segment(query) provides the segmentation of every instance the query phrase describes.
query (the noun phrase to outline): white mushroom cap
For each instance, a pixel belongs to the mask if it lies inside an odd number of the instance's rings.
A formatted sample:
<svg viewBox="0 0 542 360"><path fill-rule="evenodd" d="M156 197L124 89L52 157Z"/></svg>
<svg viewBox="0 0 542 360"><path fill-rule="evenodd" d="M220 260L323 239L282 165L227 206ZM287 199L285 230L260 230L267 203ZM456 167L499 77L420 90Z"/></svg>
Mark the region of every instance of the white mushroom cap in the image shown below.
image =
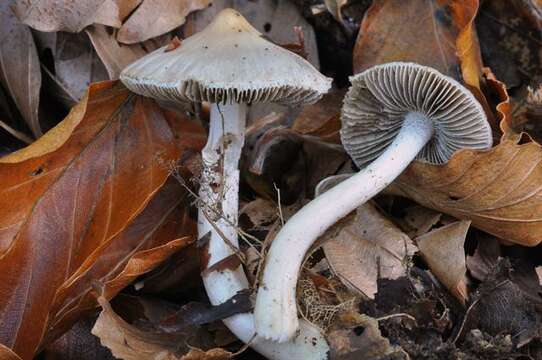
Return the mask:
<svg viewBox="0 0 542 360"><path fill-rule="evenodd" d="M232 103L275 102L285 104L299 104L316 102L330 88L332 80L322 75L308 62L299 56L268 41L236 11L232 9L224 9L217 16L204 30L182 41L179 47L170 51L163 47L138 60L123 70L120 77L123 83L133 92L157 99L179 101L207 101L215 103Z"/></svg>
<svg viewBox="0 0 542 360"><path fill-rule="evenodd" d="M394 62L375 66L350 78L352 85L345 98L342 113L341 141L346 150L360 168L377 158L390 144L399 132L406 114L410 112L418 112L432 121L434 126L434 135L418 155L418 159L431 163L439 164L447 162L455 151L463 148L476 149L489 149L492 144L492 133L483 108L470 92L455 80L429 67L411 63Z"/></svg>

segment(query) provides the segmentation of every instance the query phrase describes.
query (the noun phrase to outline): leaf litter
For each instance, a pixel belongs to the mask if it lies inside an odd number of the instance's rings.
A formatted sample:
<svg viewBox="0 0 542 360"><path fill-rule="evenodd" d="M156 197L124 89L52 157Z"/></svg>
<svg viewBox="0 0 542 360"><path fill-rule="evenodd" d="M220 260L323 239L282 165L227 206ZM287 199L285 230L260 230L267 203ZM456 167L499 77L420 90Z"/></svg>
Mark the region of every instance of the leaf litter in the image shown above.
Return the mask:
<svg viewBox="0 0 542 360"><path fill-rule="evenodd" d="M324 234L306 256L298 287L298 304L302 315L326 334L331 359L436 358L486 359L542 356L541 338L540 188L540 58L540 5L535 1L347 1L192 1L124 0L120 1L12 0L1 5L0 81L0 145L4 156L0 158L0 294L0 357L8 359L77 358L171 359L256 359L260 356L238 342L219 320L252 309L249 293L239 294L223 306L210 307L201 280L199 264L201 249L195 242L197 191L208 113L208 104L196 104L181 108L132 95L118 83L97 81L117 78L125 66L162 46L182 46L183 39L201 30L221 8L235 7L249 19L263 35L303 55L335 81L335 88L318 103L300 108L252 105L241 167L241 212L238 231L244 240L239 256L244 257L251 287L256 289L264 255L274 236L291 215L318 192L357 170L340 144L340 113L348 75L386 61L414 61L433 67L467 85L483 106L493 127L494 147L484 152L461 150L445 166L415 162L373 203L363 205Z"/></svg>

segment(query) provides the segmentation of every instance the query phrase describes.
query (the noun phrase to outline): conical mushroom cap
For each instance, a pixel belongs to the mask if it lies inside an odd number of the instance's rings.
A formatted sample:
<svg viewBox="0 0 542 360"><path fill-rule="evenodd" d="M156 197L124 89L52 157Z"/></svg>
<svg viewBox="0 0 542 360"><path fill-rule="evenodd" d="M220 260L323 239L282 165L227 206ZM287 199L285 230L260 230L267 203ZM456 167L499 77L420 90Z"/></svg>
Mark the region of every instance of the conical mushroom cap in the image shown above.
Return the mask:
<svg viewBox="0 0 542 360"><path fill-rule="evenodd" d="M435 131L432 138L418 155L418 159L431 163L439 164L447 162L454 152L462 148L477 149L489 149L492 144L492 135L490 126L482 107L470 92L455 80L431 68L412 63L396 62L375 66L350 78L352 85L345 97L342 112L341 140L346 150L360 168L371 162L381 154L391 143L399 131L408 112L419 112L433 122Z"/></svg>
<svg viewBox="0 0 542 360"><path fill-rule="evenodd" d="M316 102L329 88L332 80L322 75L309 63L301 57L268 41L236 11L231 9L224 9L217 16L204 30L182 41L179 47L170 51L163 47L138 60L123 70L120 77L123 83L133 92L157 99L179 101L206 101L218 103L242 102L246 103L261 102L275 102L285 104L299 104Z"/></svg>

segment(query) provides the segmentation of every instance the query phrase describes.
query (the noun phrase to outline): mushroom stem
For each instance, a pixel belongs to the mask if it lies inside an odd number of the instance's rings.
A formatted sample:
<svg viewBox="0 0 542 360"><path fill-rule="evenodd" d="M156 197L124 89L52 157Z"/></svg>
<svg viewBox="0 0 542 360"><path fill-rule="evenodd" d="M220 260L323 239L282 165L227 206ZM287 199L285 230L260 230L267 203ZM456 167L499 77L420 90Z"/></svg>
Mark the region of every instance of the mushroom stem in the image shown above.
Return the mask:
<svg viewBox="0 0 542 360"><path fill-rule="evenodd" d="M432 122L420 112L411 112L406 115L401 129L394 140L381 155L364 169L311 201L289 219L273 241L267 256L265 268L257 296L255 311L256 332L262 337L280 342L290 339L298 328L298 322L296 302L296 288L298 276L304 256L310 247L329 227L387 187L406 168L433 136L434 130Z"/></svg>
<svg viewBox="0 0 542 360"><path fill-rule="evenodd" d="M239 175L238 164L244 142L244 131L246 119L246 104L212 104L208 142L202 151L203 169L200 187L200 199L204 204L199 208L198 219L198 234L200 239L209 236L205 249L206 253L202 256L206 263L202 275L204 284L211 303L217 305L225 302L240 291L248 288L249 284L241 264L234 253L238 246L237 232ZM224 320L227 327L241 340L246 343L251 342L251 346L260 353L270 359L282 360L297 359L326 359L329 348L327 343L318 329L307 322L302 322L300 335L288 343L280 344L257 337L255 339L254 316L251 312L232 316Z"/></svg>

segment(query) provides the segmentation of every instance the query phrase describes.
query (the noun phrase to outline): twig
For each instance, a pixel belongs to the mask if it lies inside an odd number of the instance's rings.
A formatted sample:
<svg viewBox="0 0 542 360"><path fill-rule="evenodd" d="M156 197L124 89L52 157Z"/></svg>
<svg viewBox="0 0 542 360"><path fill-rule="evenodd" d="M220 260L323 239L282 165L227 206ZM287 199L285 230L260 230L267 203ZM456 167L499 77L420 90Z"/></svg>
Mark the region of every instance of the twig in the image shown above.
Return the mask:
<svg viewBox="0 0 542 360"><path fill-rule="evenodd" d="M281 199L281 195L280 190L276 185L274 182L273 184L275 191L276 189L277 195L278 209L280 221L281 221L281 226L284 226L284 220L282 210Z"/></svg>
<svg viewBox="0 0 542 360"><path fill-rule="evenodd" d="M0 127L7 131L10 134L19 140L27 144L31 144L35 141L30 137L22 132L19 131L14 129L2 121L0 119Z"/></svg>

